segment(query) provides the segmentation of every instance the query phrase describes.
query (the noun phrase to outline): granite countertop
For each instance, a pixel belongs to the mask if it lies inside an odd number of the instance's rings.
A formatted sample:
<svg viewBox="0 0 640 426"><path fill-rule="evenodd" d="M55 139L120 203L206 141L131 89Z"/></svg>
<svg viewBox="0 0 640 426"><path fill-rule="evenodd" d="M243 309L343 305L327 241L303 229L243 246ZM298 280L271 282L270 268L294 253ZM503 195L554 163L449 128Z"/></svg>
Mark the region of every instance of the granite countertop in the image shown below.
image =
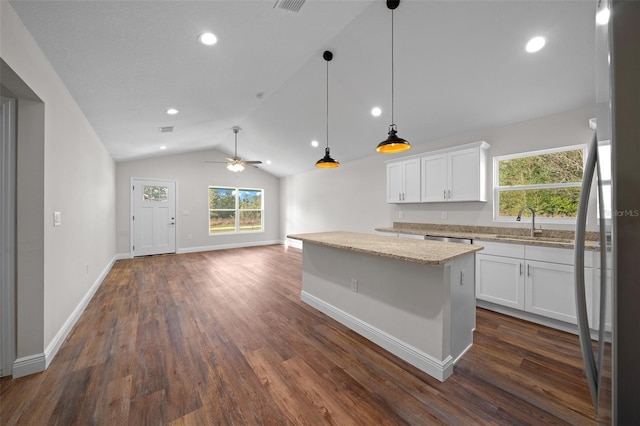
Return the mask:
<svg viewBox="0 0 640 426"><path fill-rule="evenodd" d="M574 231L568 230L558 230L546 229L542 230L542 236L530 237L530 228L495 227L463 225L450 225L415 223L394 222L393 227L386 227L376 228L375 231L404 234L439 236L477 240L519 244L536 245L561 248L574 248ZM586 249L595 249L599 247L597 240L597 232L587 232L585 244Z"/></svg>
<svg viewBox="0 0 640 426"><path fill-rule="evenodd" d="M398 238L390 238L386 236L342 231L326 232L287 235L288 238L321 245L363 253L429 265L440 265L457 258L482 250L481 246L433 241Z"/></svg>

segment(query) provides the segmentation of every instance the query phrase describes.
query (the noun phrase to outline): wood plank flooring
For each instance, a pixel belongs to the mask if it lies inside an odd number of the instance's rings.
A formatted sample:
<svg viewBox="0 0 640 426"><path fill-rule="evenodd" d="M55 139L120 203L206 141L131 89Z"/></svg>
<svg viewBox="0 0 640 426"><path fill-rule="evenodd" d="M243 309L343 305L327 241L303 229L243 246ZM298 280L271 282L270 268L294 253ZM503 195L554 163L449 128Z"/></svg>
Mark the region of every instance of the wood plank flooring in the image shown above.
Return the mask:
<svg viewBox="0 0 640 426"><path fill-rule="evenodd" d="M473 347L456 366L453 374L444 384L402 361L300 301L302 263L300 250L277 245L260 247L118 260L46 372L18 379L0 379L0 425L450 425L596 424L581 363L579 345L575 336L479 309Z"/></svg>

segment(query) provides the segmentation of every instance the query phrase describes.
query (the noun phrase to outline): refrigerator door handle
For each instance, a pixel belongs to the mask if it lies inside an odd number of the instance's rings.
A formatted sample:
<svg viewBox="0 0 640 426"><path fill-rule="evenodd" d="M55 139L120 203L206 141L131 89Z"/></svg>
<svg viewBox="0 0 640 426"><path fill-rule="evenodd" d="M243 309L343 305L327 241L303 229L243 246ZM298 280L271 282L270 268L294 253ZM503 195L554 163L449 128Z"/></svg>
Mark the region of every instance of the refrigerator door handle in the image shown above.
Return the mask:
<svg viewBox="0 0 640 426"><path fill-rule="evenodd" d="M595 131L592 140L588 147L587 159L584 168L582 184L582 190L579 201L576 226L574 259L575 269L575 289L577 318L582 357L584 362L586 375L594 406L598 407L598 371L592 347L588 319L587 315L584 262L586 222L589 197L595 170L597 166L597 137Z"/></svg>
<svg viewBox="0 0 640 426"><path fill-rule="evenodd" d="M596 170L597 174L598 207L599 221L600 257L600 286L599 290L600 296L599 322L597 356L598 390L601 386L604 357L606 324L607 300L607 252L608 248L606 232L603 186L602 181L600 163L597 156Z"/></svg>

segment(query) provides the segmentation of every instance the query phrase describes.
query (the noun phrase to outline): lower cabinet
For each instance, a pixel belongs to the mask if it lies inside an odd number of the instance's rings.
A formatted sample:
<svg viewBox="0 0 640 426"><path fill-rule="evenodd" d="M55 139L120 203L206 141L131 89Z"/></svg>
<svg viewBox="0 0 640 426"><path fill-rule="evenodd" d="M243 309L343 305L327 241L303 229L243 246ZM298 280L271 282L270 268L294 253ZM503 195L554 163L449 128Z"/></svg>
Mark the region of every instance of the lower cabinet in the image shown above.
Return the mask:
<svg viewBox="0 0 640 426"><path fill-rule="evenodd" d="M573 250L559 248L488 242L473 242L485 247L484 251L476 254L476 298L481 300L577 325L574 283ZM585 265L589 266L585 271L586 298L589 321L593 325L593 296L591 264L590 256L585 258Z"/></svg>
<svg viewBox="0 0 640 426"><path fill-rule="evenodd" d="M523 310L525 306L524 281L522 274L523 263L521 259L507 257L488 255L480 253L476 255L476 298L501 305Z"/></svg>
<svg viewBox="0 0 640 426"><path fill-rule="evenodd" d="M525 287L525 311L574 324L577 324L577 315L575 297L574 266L570 265L536 261L526 261L527 276ZM588 318L593 325L592 316L592 273L586 271L585 277Z"/></svg>

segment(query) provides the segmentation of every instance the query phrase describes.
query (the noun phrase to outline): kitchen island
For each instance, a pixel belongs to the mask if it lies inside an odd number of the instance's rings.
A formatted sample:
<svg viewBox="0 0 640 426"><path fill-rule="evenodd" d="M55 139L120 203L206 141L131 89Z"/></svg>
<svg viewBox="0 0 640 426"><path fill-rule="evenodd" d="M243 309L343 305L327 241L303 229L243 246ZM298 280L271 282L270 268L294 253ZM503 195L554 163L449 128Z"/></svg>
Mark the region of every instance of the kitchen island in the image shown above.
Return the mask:
<svg viewBox="0 0 640 426"><path fill-rule="evenodd" d="M303 242L303 270L301 300L331 317L385 349L439 380L443 381L452 374L454 363L472 346L475 323L475 281L474 252L483 249L478 246L401 238L350 232L323 232L286 236Z"/></svg>

